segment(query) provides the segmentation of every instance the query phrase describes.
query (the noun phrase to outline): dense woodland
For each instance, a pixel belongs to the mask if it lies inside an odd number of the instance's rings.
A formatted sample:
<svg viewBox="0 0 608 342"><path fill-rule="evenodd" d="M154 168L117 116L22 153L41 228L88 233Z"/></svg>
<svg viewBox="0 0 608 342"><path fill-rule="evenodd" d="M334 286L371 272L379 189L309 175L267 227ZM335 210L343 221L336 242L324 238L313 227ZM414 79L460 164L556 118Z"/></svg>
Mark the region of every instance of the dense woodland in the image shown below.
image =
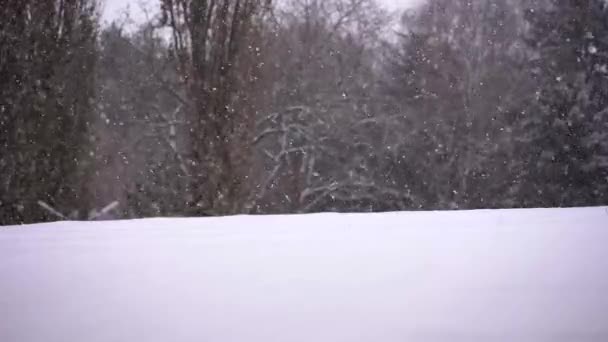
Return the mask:
<svg viewBox="0 0 608 342"><path fill-rule="evenodd" d="M0 225L67 219L89 219L246 214L538 207L608 205L608 4L602 0L430 0L402 13L389 12L372 0L160 0L157 11L135 29L127 29L123 20L101 25L99 3L93 0L0 0Z"/></svg>

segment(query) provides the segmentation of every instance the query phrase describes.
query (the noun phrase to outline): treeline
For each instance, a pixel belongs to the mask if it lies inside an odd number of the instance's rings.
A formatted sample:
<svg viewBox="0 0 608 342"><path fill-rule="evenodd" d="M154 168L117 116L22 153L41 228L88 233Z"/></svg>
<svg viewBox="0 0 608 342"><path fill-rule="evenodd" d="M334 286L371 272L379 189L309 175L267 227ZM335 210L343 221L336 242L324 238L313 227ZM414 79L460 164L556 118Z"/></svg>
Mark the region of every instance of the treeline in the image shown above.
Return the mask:
<svg viewBox="0 0 608 342"><path fill-rule="evenodd" d="M312 212L583 206L608 205L608 9L605 1L429 0L407 13L389 13L372 0L161 0L159 14L132 31L117 23L100 27L97 4L92 0L23 0L3 2L0 30L0 224L37 222L61 218L80 219Z"/></svg>

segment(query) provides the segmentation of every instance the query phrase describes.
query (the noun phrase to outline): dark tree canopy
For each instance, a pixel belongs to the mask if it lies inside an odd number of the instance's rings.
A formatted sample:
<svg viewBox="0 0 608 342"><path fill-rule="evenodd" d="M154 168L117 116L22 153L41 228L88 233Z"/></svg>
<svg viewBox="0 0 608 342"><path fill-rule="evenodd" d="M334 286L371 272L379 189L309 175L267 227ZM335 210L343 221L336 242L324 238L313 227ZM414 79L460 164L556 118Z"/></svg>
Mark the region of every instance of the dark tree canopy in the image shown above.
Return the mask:
<svg viewBox="0 0 608 342"><path fill-rule="evenodd" d="M1 6L0 39L0 171L2 177L0 188L0 221L7 223L33 222L57 218L50 215L39 207L38 201L43 201L76 218L86 218L89 210L89 188L87 180L90 174L91 155L90 123L93 117L94 79L97 27L94 0L58 0L54 1L20 0L16 1L4 1Z"/></svg>

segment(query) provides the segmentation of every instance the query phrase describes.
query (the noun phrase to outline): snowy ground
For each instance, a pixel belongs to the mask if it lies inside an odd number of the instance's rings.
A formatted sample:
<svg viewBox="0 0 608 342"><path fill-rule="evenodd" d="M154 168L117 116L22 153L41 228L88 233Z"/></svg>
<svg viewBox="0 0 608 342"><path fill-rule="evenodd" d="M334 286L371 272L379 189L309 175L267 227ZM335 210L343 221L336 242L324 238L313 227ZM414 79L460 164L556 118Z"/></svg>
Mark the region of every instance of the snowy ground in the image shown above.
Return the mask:
<svg viewBox="0 0 608 342"><path fill-rule="evenodd" d="M448 341L515 341L519 342L608 341L608 208L571 209L344 215L330 214L303 216L241 217L215 219L153 219L126 222L64 223L0 228L0 342L163 341L232 342Z"/></svg>

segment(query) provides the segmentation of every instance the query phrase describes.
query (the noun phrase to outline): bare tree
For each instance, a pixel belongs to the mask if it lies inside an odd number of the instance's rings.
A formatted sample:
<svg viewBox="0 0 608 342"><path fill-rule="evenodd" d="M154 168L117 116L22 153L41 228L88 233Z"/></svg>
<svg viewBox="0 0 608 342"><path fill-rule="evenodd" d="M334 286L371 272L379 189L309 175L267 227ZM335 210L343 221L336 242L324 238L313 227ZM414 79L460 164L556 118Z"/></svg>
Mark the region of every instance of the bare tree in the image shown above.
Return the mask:
<svg viewBox="0 0 608 342"><path fill-rule="evenodd" d="M404 16L404 32L399 39L402 45L389 56L386 78L388 91L412 118L412 140L407 140L410 147L403 145L404 152L416 145L424 146L425 157L415 160L421 168L434 171L425 173L433 178L424 181L436 198L431 201L441 208L462 208L497 205L502 199L487 195L487 189L504 189L510 187L512 173L504 171L511 166L510 154L512 117L519 111L533 92L532 81L523 67L527 55L520 32L525 29L521 4L509 0L493 1L464 1L430 0L417 11Z"/></svg>
<svg viewBox="0 0 608 342"><path fill-rule="evenodd" d="M238 99L248 96L243 93L244 83L255 82L255 77L241 77L255 75L256 63L248 62L255 59L259 49L248 39L255 35L258 20L268 10L270 0L162 0L163 22L171 28L173 48L180 72L188 94L184 104L187 115L186 121L189 131L191 181L189 190L193 197L191 202L194 212L201 214L229 214L241 211L247 191L247 175L249 164L251 134L255 120L254 113Z"/></svg>
<svg viewBox="0 0 608 342"><path fill-rule="evenodd" d="M117 22L101 31L97 83L97 120L93 122L96 138L96 169L92 182L98 205L117 200L121 203L120 212L124 218L157 215L169 216L183 213L186 201L185 190L189 174L186 152L186 131L184 106L181 99L185 97L185 91L179 81L175 68L175 61L170 58L168 45L151 19L134 32L127 34Z"/></svg>
<svg viewBox="0 0 608 342"><path fill-rule="evenodd" d="M372 132L386 128L381 101L376 90L375 49L389 26L390 18L373 0L334 0L329 1L293 1L277 13L277 27L268 51L273 51L267 64L274 66L265 72L274 76L272 103L258 121L258 135L254 141L261 162L254 177L260 180L250 203L251 210L262 212L337 210L371 210L404 208L411 204L407 189L395 190L377 171L376 158L385 148Z"/></svg>

